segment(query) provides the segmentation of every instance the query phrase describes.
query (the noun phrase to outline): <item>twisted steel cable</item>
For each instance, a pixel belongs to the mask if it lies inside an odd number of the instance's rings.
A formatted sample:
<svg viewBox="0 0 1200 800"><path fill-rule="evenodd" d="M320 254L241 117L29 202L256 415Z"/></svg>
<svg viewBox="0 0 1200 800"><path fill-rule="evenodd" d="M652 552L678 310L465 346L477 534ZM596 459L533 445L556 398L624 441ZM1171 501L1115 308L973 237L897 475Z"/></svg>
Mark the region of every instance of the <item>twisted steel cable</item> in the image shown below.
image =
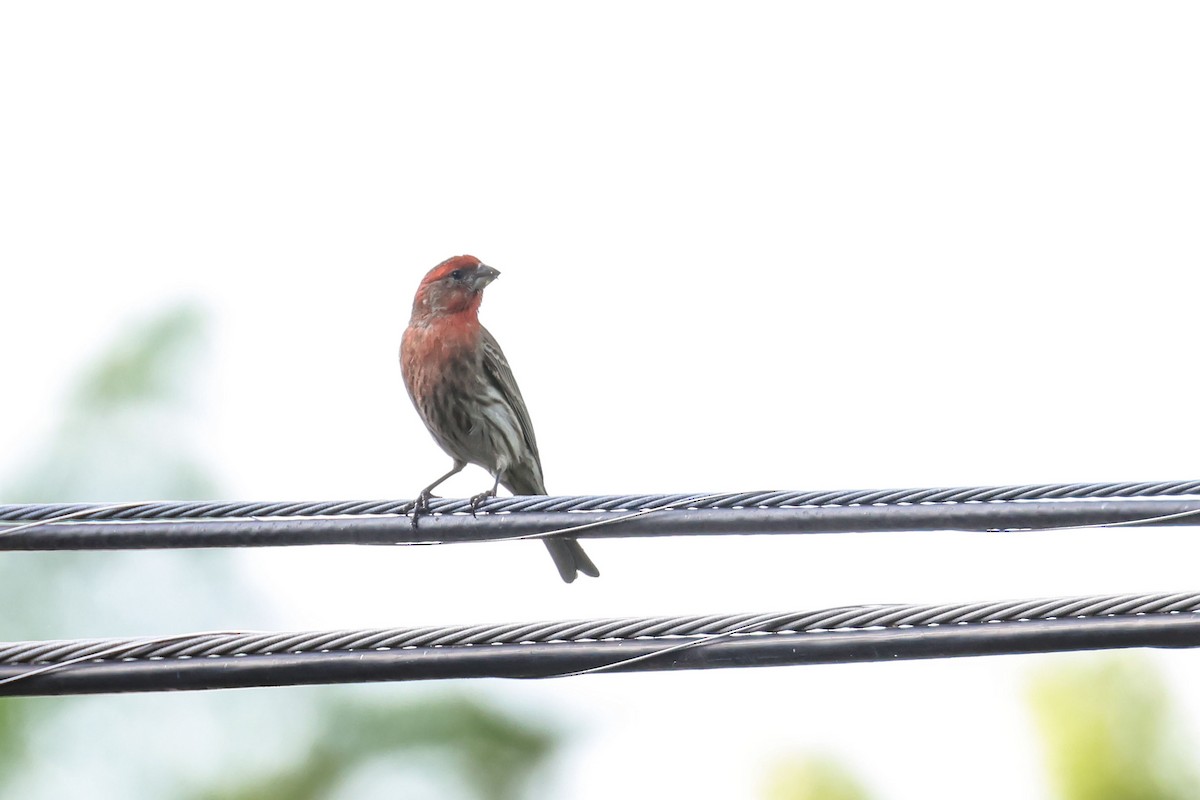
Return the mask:
<svg viewBox="0 0 1200 800"><path fill-rule="evenodd" d="M681 494L615 495L611 497L518 497L491 499L474 516L467 500L435 500L432 513L417 520L405 515L411 505L400 500L330 501L323 503L150 503L19 505L0 506L0 551L60 551L64 549L114 549L344 545L426 545L430 543L500 541L562 535L600 537L756 534L804 534L936 530L995 531L1200 524L1200 480L1144 483L1058 483L1054 485L832 492L748 492L701 495Z"/></svg>
<svg viewBox="0 0 1200 800"><path fill-rule="evenodd" d="M774 491L740 492L704 495L690 494L665 494L598 496L529 496L494 498L483 503L476 511L488 514L535 512L616 512L674 508L692 510L716 509L844 507L1014 502L1044 500L1082 500L1200 496L1200 480L1185 481L1064 484L870 490ZM379 500L369 501L269 502L156 502L121 504L26 504L0 505L0 522L37 522L68 516L74 521L169 520L321 517L406 515L412 501ZM468 499L431 499L430 510L436 514L460 514L472 511Z"/></svg>
<svg viewBox="0 0 1200 800"><path fill-rule="evenodd" d="M1111 595L958 604L886 605L841 607L821 610L765 614L740 614L586 620L433 627L295 632L217 632L162 638L103 639L0 643L0 665L47 665L93 658L111 661L249 657L263 655L509 646L627 641L666 641L672 644L695 637L728 636L734 638L768 635L800 635L885 629L916 629L946 626L1016 624L1034 621L1188 614L1200 613L1200 592Z"/></svg>
<svg viewBox="0 0 1200 800"><path fill-rule="evenodd" d="M417 520L406 515L412 504L395 500L274 503L254 502L158 502L0 506L0 550L84 550L368 544L386 545L492 541L552 536L621 537L676 535L778 534L948 530L971 531L1010 531L1111 526L1200 525L1200 480L1144 483L1068 484L897 490L751 492L702 495L633 495L586 497L517 497L492 499L471 515L467 499L433 500L432 513Z"/></svg>

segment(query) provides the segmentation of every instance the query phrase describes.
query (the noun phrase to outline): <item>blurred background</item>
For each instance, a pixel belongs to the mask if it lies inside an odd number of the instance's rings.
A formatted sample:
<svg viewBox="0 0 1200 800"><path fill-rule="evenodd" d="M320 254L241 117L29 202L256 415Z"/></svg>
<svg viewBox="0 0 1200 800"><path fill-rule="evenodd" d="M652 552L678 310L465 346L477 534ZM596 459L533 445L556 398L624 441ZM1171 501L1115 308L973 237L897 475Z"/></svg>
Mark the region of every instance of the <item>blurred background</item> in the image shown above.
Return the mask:
<svg viewBox="0 0 1200 800"><path fill-rule="evenodd" d="M415 288L425 271L450 254L471 253L502 270L481 311L512 363L535 421L550 492L565 494L855 488L1194 478L1196 231L1200 205L1200 10L1190 3L522 4L117 3L0 5L0 270L4 287L0 502L190 499L317 500L409 497L450 466L408 405L395 355ZM1184 650L506 681L0 700L0 798L594 798L646 796L911 800L934 797L1185 798L1200 796L1198 655ZM538 542L391 549L328 547L247 552L9 553L0 558L0 640L147 635L197 630L358 627L816 608L857 603L959 601L1197 588L1193 529L1004 535L920 534L589 541L603 578L562 585ZM489 479L473 467L446 485L446 495L474 495Z"/></svg>

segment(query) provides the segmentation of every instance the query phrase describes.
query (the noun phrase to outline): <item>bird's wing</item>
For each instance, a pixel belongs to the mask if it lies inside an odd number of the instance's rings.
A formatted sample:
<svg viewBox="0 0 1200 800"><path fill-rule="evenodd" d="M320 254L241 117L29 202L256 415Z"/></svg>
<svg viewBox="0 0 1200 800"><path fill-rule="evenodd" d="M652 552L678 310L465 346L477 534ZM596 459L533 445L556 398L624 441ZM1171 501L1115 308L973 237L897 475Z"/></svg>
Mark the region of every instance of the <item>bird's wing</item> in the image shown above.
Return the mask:
<svg viewBox="0 0 1200 800"><path fill-rule="evenodd" d="M525 403L506 358L499 344L489 331L482 327L482 362L485 373L511 406L520 426L522 434L537 464L540 473L540 460L533 427Z"/></svg>

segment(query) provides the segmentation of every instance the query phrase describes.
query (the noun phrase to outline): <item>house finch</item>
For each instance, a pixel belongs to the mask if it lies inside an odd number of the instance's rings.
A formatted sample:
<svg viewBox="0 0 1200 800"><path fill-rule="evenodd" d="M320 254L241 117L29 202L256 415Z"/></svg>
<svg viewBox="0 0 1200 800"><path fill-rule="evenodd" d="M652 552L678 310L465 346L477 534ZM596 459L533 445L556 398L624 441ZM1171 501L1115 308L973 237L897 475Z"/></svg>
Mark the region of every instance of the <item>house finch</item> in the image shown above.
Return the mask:
<svg viewBox="0 0 1200 800"><path fill-rule="evenodd" d="M452 469L422 490L413 514L425 507L433 489L470 463L484 468L496 479L491 489L472 498L472 506L495 494L499 484L518 495L546 494L533 427L524 402L506 358L494 337L479 323L478 314L484 288L501 273L472 256L463 255L444 260L425 276L415 294L411 318L401 343L400 360L406 388L424 424L437 443L454 460ZM543 540L564 582L573 582L578 572L595 577L600 573L574 538L547 538Z"/></svg>

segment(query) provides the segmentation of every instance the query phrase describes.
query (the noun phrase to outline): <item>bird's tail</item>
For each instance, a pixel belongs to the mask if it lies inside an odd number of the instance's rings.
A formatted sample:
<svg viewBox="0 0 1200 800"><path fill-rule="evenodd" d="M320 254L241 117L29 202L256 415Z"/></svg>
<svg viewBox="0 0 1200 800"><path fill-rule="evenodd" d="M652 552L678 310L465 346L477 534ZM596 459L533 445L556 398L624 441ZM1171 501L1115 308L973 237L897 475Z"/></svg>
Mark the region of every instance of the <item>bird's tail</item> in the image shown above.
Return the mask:
<svg viewBox="0 0 1200 800"><path fill-rule="evenodd" d="M565 582L570 583L574 581L579 572L592 577L598 577L600 572L575 538L545 538L544 543L555 563L560 575Z"/></svg>
<svg viewBox="0 0 1200 800"><path fill-rule="evenodd" d="M568 537L554 537L542 539L552 558L564 582L572 583L580 573L593 577L599 577L599 571L576 539ZM537 469L509 469L500 480L514 495L542 495L547 494Z"/></svg>

